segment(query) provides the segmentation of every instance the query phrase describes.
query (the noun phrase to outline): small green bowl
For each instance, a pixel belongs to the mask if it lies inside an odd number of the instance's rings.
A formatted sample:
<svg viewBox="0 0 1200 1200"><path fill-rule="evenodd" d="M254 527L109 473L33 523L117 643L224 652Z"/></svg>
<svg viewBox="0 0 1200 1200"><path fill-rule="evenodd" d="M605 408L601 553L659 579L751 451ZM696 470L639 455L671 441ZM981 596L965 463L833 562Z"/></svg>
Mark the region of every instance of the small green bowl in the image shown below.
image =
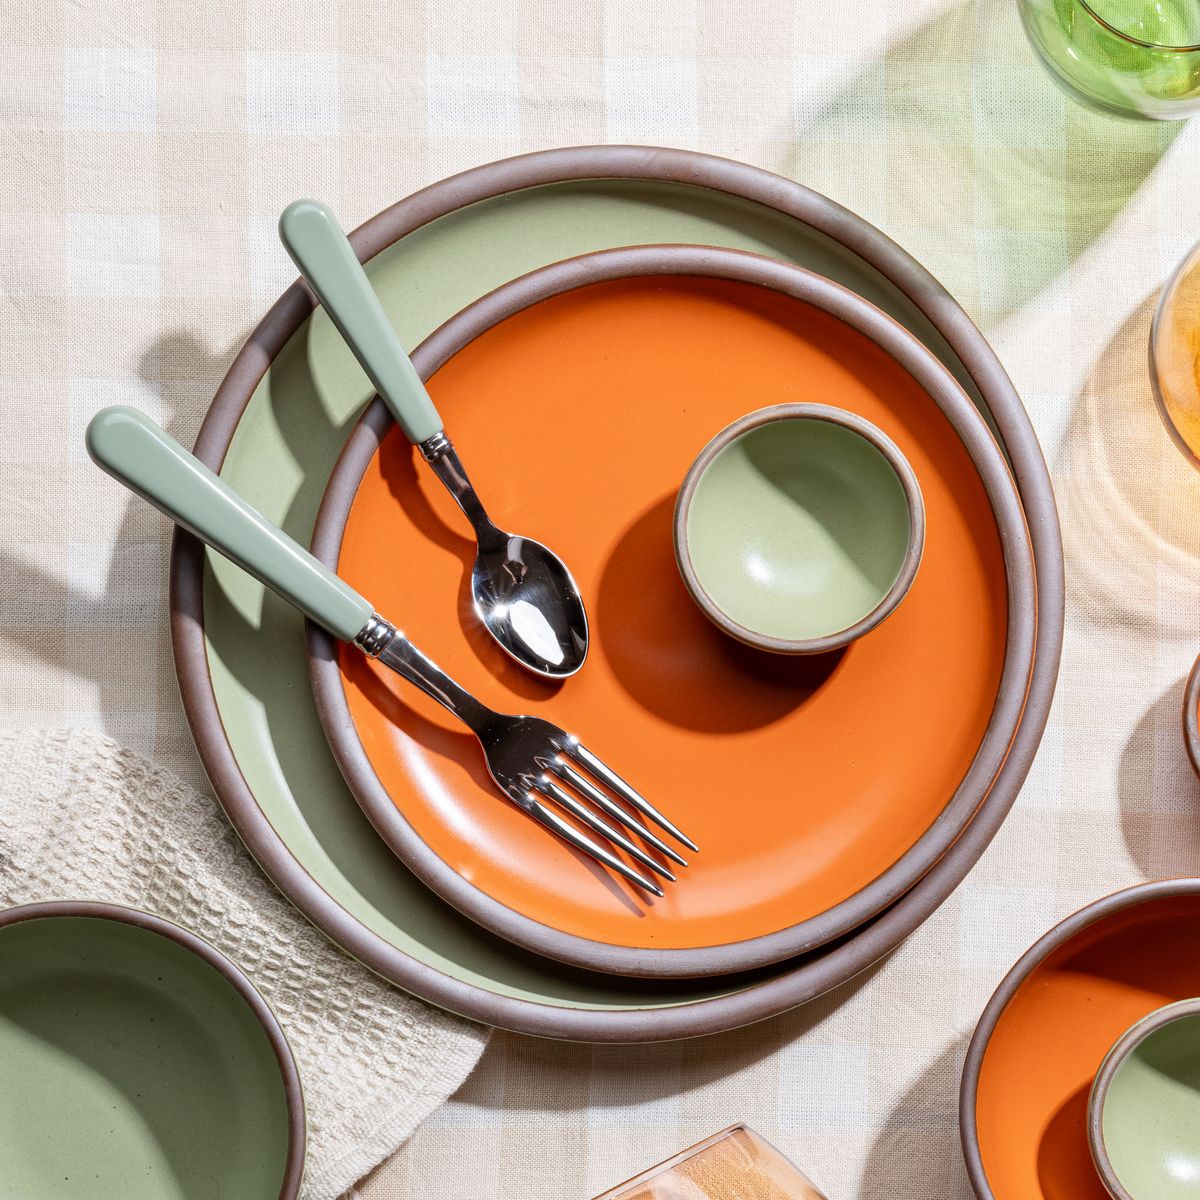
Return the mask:
<svg viewBox="0 0 1200 1200"><path fill-rule="evenodd" d="M685 585L704 613L726 633L755 648L783 654L814 654L842 648L880 624L900 604L915 576L924 547L924 505L914 471L895 444L880 429L854 413L824 405L796 403L767 407L737 420L711 440L693 463L678 494L674 520L675 554Z"/></svg>
<svg viewBox="0 0 1200 1200"><path fill-rule="evenodd" d="M1102 1182L1115 1200L1192 1200L1200 1191L1200 997L1166 1005L1134 1024L1109 1050L1095 1078L1088 1103L1088 1137L1092 1156Z"/></svg>

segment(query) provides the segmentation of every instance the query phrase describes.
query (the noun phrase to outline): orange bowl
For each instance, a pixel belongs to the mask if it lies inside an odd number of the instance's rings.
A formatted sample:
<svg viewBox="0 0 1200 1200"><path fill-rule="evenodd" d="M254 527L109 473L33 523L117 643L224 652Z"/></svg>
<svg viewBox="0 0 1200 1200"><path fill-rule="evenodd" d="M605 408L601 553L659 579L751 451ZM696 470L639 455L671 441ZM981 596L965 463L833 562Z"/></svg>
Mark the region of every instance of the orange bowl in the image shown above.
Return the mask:
<svg viewBox="0 0 1200 1200"><path fill-rule="evenodd" d="M318 708L339 765L368 816L399 856L449 902L513 942L577 965L638 975L704 975L748 969L804 952L848 932L895 900L941 857L969 822L1004 759L1021 716L1031 667L1036 608L1028 534L1008 469L976 409L929 351L866 301L811 273L744 253L687 247L652 247L600 253L546 268L506 286L452 320L413 355L481 494L502 524L530 533L564 555L589 604L593 638L587 668L560 687L531 677L507 660L476 623L465 584L475 550L454 504L377 403L352 436L331 480L317 525L313 550L493 708L544 716L569 729L689 832L702 848L661 900L646 901L564 847L494 791L475 741L435 704L350 647L340 653L316 630L310 643ZM871 636L836 654L786 660L738 645L716 629L692 603L673 565L672 514L678 481L709 436L751 406L818 398L862 414L896 442L920 479L927 513L925 560L905 603Z"/></svg>
<svg viewBox="0 0 1200 1200"><path fill-rule="evenodd" d="M968 1172L979 1200L1108 1200L1090 1154L1087 1131L1088 1097L1097 1071L1112 1045L1132 1024L1167 1003L1200 995L1200 878L1148 883L1111 895L1083 909L1050 930L1012 968L985 1009L967 1052L960 1099L960 1126Z"/></svg>

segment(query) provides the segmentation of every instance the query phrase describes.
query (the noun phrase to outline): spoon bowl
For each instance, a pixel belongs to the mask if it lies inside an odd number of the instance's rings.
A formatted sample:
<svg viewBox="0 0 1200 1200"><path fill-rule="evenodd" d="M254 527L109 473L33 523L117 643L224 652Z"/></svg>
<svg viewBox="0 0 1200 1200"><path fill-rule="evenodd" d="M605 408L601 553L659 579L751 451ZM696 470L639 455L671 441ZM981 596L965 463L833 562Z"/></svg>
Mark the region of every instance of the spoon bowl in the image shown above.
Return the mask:
<svg viewBox="0 0 1200 1200"><path fill-rule="evenodd" d="M541 542L497 530L495 539L480 539L471 582L475 613L506 653L530 670L554 679L575 673L585 662L588 644L588 627L585 609L577 585L562 561Z"/></svg>

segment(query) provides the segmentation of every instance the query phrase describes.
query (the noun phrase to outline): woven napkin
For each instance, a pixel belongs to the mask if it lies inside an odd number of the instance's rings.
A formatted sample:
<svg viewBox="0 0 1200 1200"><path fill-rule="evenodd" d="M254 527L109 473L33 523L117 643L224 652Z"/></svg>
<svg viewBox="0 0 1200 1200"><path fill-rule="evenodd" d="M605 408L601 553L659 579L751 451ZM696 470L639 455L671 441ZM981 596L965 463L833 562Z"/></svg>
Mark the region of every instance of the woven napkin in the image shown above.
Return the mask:
<svg viewBox="0 0 1200 1200"><path fill-rule="evenodd" d="M0 733L0 899L4 906L46 899L81 899L119 902L152 911L187 928L223 951L252 979L282 1023L300 1068L308 1116L308 1151L302 1195L309 1200L333 1200L401 1144L425 1116L450 1096L473 1068L486 1042L486 1030L433 1008L387 984L338 949L293 909L263 876L213 799L111 740L83 731Z"/></svg>

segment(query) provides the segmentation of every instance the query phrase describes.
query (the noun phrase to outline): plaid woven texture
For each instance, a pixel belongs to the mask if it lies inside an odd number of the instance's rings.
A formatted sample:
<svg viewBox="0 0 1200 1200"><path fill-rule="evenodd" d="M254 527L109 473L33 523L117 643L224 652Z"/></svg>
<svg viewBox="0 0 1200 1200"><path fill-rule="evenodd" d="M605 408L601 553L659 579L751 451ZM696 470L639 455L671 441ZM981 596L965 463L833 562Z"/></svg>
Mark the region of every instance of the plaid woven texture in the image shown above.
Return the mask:
<svg viewBox="0 0 1200 1200"><path fill-rule="evenodd" d="M835 1198L967 1197L957 1142L956 1089L965 1040L996 981L1032 939L1071 908L1141 878L1195 872L1200 858L1200 790L1183 757L1178 715L1183 678L1200 647L1200 480L1158 428L1145 371L1145 337L1159 284L1199 234L1200 126L1133 124L1093 116L1067 101L1044 75L1023 39L1013 0L967 3L593 0L369 0L291 5L236 0L33 4L1 0L0 14L0 725L94 727L203 784L176 695L166 631L167 524L88 466L81 429L96 407L121 400L143 406L189 443L236 348L292 274L273 232L281 207L302 193L328 198L351 225L446 173L505 155L555 145L610 141L668 144L736 157L800 180L854 208L923 260L986 330L1024 397L1051 465L1064 524L1069 590L1066 650L1052 721L1030 779L1002 833L960 890L891 959L822 1001L753 1029L693 1043L633 1049L568 1046L497 1034L467 1087L359 1190L361 1197L583 1199L733 1119L753 1123Z"/></svg>

